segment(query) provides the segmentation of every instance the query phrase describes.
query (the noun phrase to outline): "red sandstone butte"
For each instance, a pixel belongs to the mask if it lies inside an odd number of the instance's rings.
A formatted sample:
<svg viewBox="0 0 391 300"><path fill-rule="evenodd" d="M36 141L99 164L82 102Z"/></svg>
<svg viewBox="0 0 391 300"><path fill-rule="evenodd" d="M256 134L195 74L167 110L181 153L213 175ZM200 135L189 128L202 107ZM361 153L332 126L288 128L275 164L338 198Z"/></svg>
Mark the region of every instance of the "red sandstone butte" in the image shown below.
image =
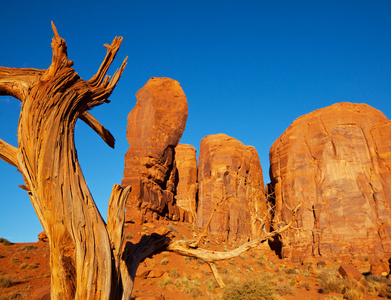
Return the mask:
<svg viewBox="0 0 391 300"><path fill-rule="evenodd" d="M125 156L125 162L124 177L121 185L132 185L132 191L127 201L125 221L141 223L147 219L164 217L174 220L179 220L181 213L174 200L177 177L176 165L174 158L175 149L185 128L188 112L188 106L186 97L180 85L177 81L167 78L152 78L136 93L137 103L128 116L127 137L130 147Z"/></svg>
<svg viewBox="0 0 391 300"><path fill-rule="evenodd" d="M296 225L303 230L282 234L283 243L282 256L296 259L310 255L317 256L343 255L352 253L363 256L374 254L379 255L391 252L391 167L391 123L383 113L365 104L338 103L331 106L314 111L295 120L289 128L275 141L270 150L270 170L272 185L275 191L276 217L286 221L291 220L291 215L286 206L293 207L299 203L304 203L299 212Z"/></svg>
<svg viewBox="0 0 391 300"><path fill-rule="evenodd" d="M209 226L210 232L222 235L223 239L233 242L245 242L258 236L263 232L258 218L264 218L267 210L266 205L262 169L257 152L254 147L245 145L239 141L224 134L209 135L201 140L199 159L198 182L199 186L198 193L197 226L202 227L206 226L215 207L216 212Z"/></svg>
<svg viewBox="0 0 391 300"><path fill-rule="evenodd" d="M196 150L194 146L182 144L178 144L178 145L175 149L175 157L176 165L178 173L178 182L176 192L176 204L186 212L187 212L188 220L191 224L196 215L196 199L198 187L197 180L197 163ZM180 219L184 219L183 217Z"/></svg>

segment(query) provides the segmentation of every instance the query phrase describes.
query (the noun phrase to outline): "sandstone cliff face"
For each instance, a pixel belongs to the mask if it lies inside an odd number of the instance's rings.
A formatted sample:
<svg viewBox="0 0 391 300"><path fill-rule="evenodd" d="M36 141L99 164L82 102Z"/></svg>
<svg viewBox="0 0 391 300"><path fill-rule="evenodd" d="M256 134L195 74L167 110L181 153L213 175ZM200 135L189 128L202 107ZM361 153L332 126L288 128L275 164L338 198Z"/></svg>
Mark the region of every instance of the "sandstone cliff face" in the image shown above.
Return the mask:
<svg viewBox="0 0 391 300"><path fill-rule="evenodd" d="M197 226L202 227L206 226L213 211L216 207L216 211L209 228L211 233L218 233L223 235L225 239L231 242L245 242L259 235L262 231L257 217L263 218L267 210L265 198L262 171L258 155L254 147L247 146L235 139L223 134L217 134L203 138L200 146L198 180L199 185L198 196L197 221Z"/></svg>
<svg viewBox="0 0 391 300"><path fill-rule="evenodd" d="M167 78L152 78L136 93L137 103L128 116L127 138L130 147L125 156L125 167L122 185L132 185L132 191L127 202L126 211L126 221L142 222L147 218L156 218L163 216L177 221L183 214L175 204L174 197L176 193L176 185L178 180L176 166L174 158L175 148L179 141L185 128L188 112L187 99L180 85L177 81Z"/></svg>
<svg viewBox="0 0 391 300"><path fill-rule="evenodd" d="M391 253L391 192L391 146L391 124L381 112L365 104L339 103L310 113L295 120L272 146L270 152L270 175L275 193L276 217L288 221L292 218L286 205L292 207L301 202L305 205L299 212L297 225L305 230L283 234L283 244L282 255L298 258L309 255L322 256L355 253L365 255L378 251Z"/></svg>
<svg viewBox="0 0 391 300"><path fill-rule="evenodd" d="M188 217L187 221L192 222L195 217L196 213L196 199L198 187L197 182L197 163L196 150L194 146L182 144L178 144L178 145L175 149L175 157L176 165L178 172L178 183L176 193L176 203L179 207L183 209L183 212L187 212L186 215ZM182 215L181 219L185 219Z"/></svg>

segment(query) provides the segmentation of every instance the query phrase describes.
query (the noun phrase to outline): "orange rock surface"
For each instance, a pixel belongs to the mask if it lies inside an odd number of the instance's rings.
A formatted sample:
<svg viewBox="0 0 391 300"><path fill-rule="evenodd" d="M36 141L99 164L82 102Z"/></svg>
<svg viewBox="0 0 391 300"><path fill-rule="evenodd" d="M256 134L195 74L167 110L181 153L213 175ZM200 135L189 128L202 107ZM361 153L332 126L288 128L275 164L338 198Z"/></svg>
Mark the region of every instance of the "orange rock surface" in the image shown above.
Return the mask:
<svg viewBox="0 0 391 300"><path fill-rule="evenodd" d="M206 226L213 211L216 207L216 212L210 224L210 232L221 234L227 240L234 242L243 242L260 235L262 229L258 218L264 218L266 211L266 205L262 169L257 152L254 147L245 145L237 140L224 134L217 134L208 136L202 139L200 147L198 179L199 187L198 195L197 226L202 227Z"/></svg>
<svg viewBox="0 0 391 300"><path fill-rule="evenodd" d="M176 204L186 212L190 223L195 218L196 212L196 199L198 187L197 182L197 163L196 150L194 146L182 144L178 144L178 145L175 149L175 157L176 165L178 173L178 184L176 190Z"/></svg>
<svg viewBox="0 0 391 300"><path fill-rule="evenodd" d="M132 191L127 202L126 221L142 222L146 219L165 217L178 221L182 214L174 202L175 184L178 179L174 157L175 148L179 141L185 128L188 112L188 106L186 97L180 85L177 81L167 78L152 78L136 93L137 103L128 116L127 137L130 147L125 156L125 167L122 185L132 185Z"/></svg>
<svg viewBox="0 0 391 300"><path fill-rule="evenodd" d="M390 244L391 240L391 169L391 123L383 113L365 104L338 103L312 112L295 120L292 124L276 141L270 149L270 170L272 185L275 191L276 219L288 221L292 218L288 208L301 202L305 205L300 209L297 224L302 230L289 233L283 235L282 255L294 259L310 255L319 256L352 254L365 255L382 252L387 253L391 252Z"/></svg>

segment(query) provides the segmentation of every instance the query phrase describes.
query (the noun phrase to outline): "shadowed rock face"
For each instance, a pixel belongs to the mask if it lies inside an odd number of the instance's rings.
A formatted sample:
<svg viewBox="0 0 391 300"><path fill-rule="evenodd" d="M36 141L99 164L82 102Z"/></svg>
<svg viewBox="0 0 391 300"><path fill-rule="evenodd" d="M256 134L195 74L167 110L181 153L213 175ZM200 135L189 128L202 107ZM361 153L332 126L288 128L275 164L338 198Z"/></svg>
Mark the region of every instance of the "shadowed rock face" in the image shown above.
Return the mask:
<svg viewBox="0 0 391 300"><path fill-rule="evenodd" d="M270 152L270 175L275 193L276 217L287 221L292 218L286 206L292 207L301 202L305 205L299 212L297 225L305 230L283 234L283 244L282 255L298 259L308 255L322 256L355 253L365 255L378 251L391 253L391 192L391 123L381 112L365 104L338 103L329 107L323 108L296 119L272 146Z"/></svg>
<svg viewBox="0 0 391 300"><path fill-rule="evenodd" d="M176 165L178 173L178 181L176 199L176 204L186 212L188 217L188 221L192 222L196 214L196 199L198 187L197 182L197 165L196 150L194 146L182 144L178 144L178 145L175 149L175 157Z"/></svg>
<svg viewBox="0 0 391 300"><path fill-rule="evenodd" d="M128 115L127 137L130 147L125 156L125 167L122 185L132 185L132 191L127 202L126 221L143 222L145 218L151 219L163 216L175 220L179 220L181 213L174 200L178 178L174 156L176 147L185 128L188 112L188 106L186 97L180 85L177 81L167 78L151 78L136 94L137 102L134 108Z"/></svg>
<svg viewBox="0 0 391 300"><path fill-rule="evenodd" d="M218 134L205 137L202 139L200 147L198 180L199 186L198 196L197 223L198 227L205 227L214 209L216 208L216 212L210 224L210 232L222 234L226 240L233 242L244 242L259 235L262 230L257 217L264 217L266 209L262 171L258 155L254 147L247 146L235 139L223 134Z"/></svg>

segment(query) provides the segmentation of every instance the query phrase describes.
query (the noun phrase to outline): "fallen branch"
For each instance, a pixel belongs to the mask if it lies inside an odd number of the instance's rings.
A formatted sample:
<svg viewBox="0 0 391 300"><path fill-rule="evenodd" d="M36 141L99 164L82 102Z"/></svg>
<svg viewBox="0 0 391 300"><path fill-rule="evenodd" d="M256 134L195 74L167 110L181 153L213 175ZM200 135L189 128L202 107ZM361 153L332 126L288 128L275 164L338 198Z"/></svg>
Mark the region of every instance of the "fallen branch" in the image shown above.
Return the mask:
<svg viewBox="0 0 391 300"><path fill-rule="evenodd" d="M298 209L303 205L301 203L292 210L292 218L290 222L284 226L278 229L264 235L252 241L246 243L237 248L230 251L225 252L202 249L203 248L195 248L193 247L195 243L180 240L170 241L167 247L167 250L184 256L194 257L203 260L208 263L213 273L216 280L222 288L224 285L221 278L218 274L218 272L214 264L216 261L227 260L236 257L249 250L256 247L260 244L266 241L270 240L274 240L274 237L281 234L281 233L290 229L295 222Z"/></svg>

